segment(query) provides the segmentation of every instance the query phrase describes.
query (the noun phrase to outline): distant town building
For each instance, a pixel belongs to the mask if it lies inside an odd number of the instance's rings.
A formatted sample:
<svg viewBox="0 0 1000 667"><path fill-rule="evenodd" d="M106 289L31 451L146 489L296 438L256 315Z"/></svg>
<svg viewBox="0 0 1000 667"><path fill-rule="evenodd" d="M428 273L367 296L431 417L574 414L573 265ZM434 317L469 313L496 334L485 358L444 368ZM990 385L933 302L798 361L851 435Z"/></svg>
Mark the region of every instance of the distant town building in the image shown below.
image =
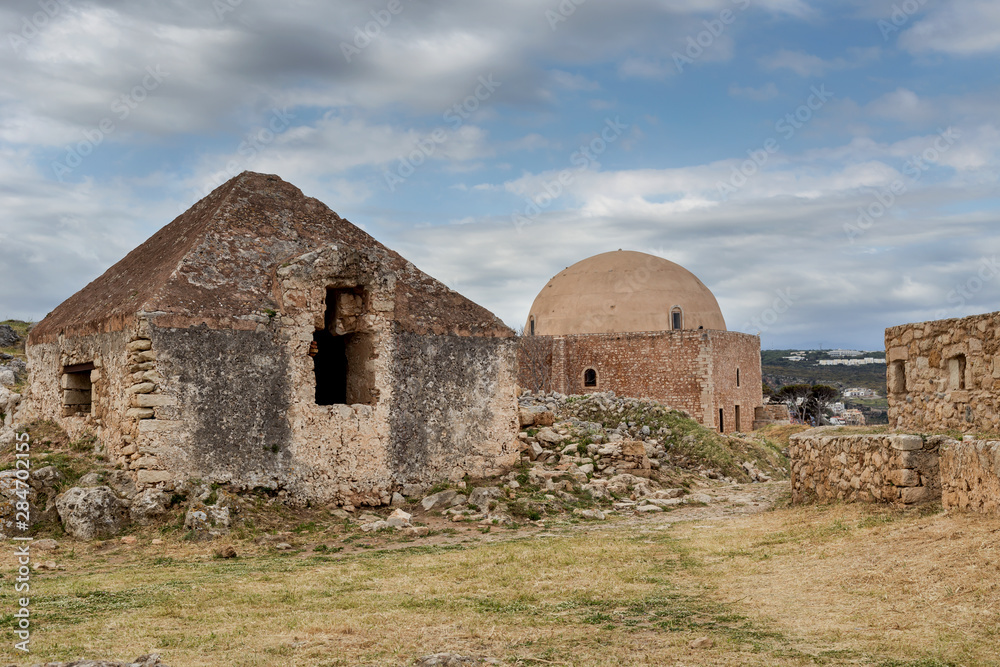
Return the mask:
<svg viewBox="0 0 1000 667"><path fill-rule="evenodd" d="M863 351L838 349L836 350L831 350L827 352L828 356L835 358L858 357L863 355Z"/></svg>
<svg viewBox="0 0 1000 667"><path fill-rule="evenodd" d="M852 366L858 366L876 364L884 364L887 362L882 358L875 358L868 357L861 359L833 359L819 360L818 365L825 366L835 366L839 365Z"/></svg>
<svg viewBox="0 0 1000 667"><path fill-rule="evenodd" d="M836 402L830 406L832 411L835 415L839 415L843 413L845 409L845 404L842 402Z"/></svg>
<svg viewBox="0 0 1000 667"><path fill-rule="evenodd" d="M848 409L843 411L842 418L846 425L857 426L862 426L866 425L865 415L859 410L855 409Z"/></svg>
<svg viewBox="0 0 1000 667"><path fill-rule="evenodd" d="M842 394L844 398L877 398L879 397L877 392L871 389L862 387L857 387L844 390Z"/></svg>
<svg viewBox="0 0 1000 667"><path fill-rule="evenodd" d="M805 360L806 357L798 355L794 355L792 356L784 357L784 359L797 362L797 361L801 361Z"/></svg>

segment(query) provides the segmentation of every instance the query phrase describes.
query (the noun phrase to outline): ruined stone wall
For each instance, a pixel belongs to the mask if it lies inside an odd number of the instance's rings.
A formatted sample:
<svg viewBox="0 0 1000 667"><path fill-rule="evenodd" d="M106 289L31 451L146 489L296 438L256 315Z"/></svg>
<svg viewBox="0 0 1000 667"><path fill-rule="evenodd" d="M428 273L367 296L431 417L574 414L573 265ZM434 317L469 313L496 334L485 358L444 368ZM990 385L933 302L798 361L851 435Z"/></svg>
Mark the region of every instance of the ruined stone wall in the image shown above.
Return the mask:
<svg viewBox="0 0 1000 667"><path fill-rule="evenodd" d="M837 427L822 427L791 436L790 445L792 499L794 503L840 501L883 502L904 505L935 500L941 498L941 475L939 469L939 447L949 439L942 437L923 438L913 435L874 434L854 435L833 433Z"/></svg>
<svg viewBox="0 0 1000 667"><path fill-rule="evenodd" d="M429 478L460 480L466 474L475 477L497 474L517 463L520 447L516 440L518 425L514 380L516 339L449 336L423 336L399 331L395 343L393 397L390 418L390 464L395 483L417 484Z"/></svg>
<svg viewBox="0 0 1000 667"><path fill-rule="evenodd" d="M942 503L945 508L954 508L994 514L1000 512L1000 441L974 441L959 442L951 441L941 447L940 464L942 495Z"/></svg>
<svg viewBox="0 0 1000 667"><path fill-rule="evenodd" d="M571 394L611 391L624 396L656 399L675 409L684 410L705 426L719 428L719 409L723 410L725 433L737 431L736 406L740 406L740 430L750 430L756 408L762 404L759 337L734 332L685 330L657 332L606 334L583 334L553 337L537 336L524 338L519 355L519 377L523 384L540 375L547 376L548 382L538 389ZM586 386L586 372L589 368L596 372L596 386ZM547 364L546 370L540 374L536 366Z"/></svg>
<svg viewBox="0 0 1000 667"><path fill-rule="evenodd" d="M953 319L898 326L886 330L887 369L889 409L889 423L897 429L912 431L940 431L952 429L968 433L979 432L1000 432L1000 312L960 319Z"/></svg>
<svg viewBox="0 0 1000 667"><path fill-rule="evenodd" d="M97 435L105 447L111 460L120 460L131 441L125 441L133 425L127 411L131 408L129 390L133 384L126 345L135 330L135 325L128 331L96 334L77 338L61 338L56 342L27 346L29 380L19 415L23 421L51 420L59 424L75 439L89 433ZM63 367L90 363L95 367L90 373L92 406L90 414L67 415L64 408Z"/></svg>

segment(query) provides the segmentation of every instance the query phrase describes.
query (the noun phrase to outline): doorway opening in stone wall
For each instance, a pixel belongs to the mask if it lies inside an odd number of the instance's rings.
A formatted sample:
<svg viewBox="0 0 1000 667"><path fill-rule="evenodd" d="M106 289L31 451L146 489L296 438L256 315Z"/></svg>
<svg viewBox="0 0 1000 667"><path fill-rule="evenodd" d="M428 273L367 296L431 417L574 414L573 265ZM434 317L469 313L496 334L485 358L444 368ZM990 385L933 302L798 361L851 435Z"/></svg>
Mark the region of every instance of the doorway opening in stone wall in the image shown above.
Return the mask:
<svg viewBox="0 0 1000 667"><path fill-rule="evenodd" d="M64 366L62 371L63 409L63 416L79 415L92 413L93 394L93 387L91 373L95 368L95 363L90 362L86 363Z"/></svg>
<svg viewBox="0 0 1000 667"><path fill-rule="evenodd" d="M736 432L741 432L741 425L740 406L736 404L735 408L734 423L734 427Z"/></svg>
<svg viewBox="0 0 1000 667"><path fill-rule="evenodd" d="M374 355L374 342L372 333L364 330L367 298L362 287L339 288L327 288L327 293L324 329L315 331L313 336L314 364L316 384L316 404L323 406L342 404L372 404L374 400L374 380L370 362Z"/></svg>
<svg viewBox="0 0 1000 667"><path fill-rule="evenodd" d="M595 369L589 368L584 371L584 386L591 388L597 388L598 382L597 373Z"/></svg>
<svg viewBox="0 0 1000 667"><path fill-rule="evenodd" d="M720 408L719 411L719 433L725 433L724 424L724 409Z"/></svg>

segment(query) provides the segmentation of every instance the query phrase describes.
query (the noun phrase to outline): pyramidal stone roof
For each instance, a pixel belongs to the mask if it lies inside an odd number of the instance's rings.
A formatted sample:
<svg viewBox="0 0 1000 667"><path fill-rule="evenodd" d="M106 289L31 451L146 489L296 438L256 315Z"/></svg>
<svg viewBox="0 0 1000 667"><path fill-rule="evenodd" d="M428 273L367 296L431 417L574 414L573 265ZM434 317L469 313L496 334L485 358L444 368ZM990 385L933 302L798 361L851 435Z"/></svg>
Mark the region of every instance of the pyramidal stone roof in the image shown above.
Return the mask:
<svg viewBox="0 0 1000 667"><path fill-rule="evenodd" d="M395 320L404 330L416 333L511 337L514 333L493 314L437 281L314 198L306 197L298 188L274 175L245 172L217 188L80 291L61 304L31 331L30 344L56 341L60 335L73 337L123 330L141 313L149 313L160 326L189 326L204 324L216 329L256 327L250 317L279 309L275 297L275 271L284 263L303 254L331 245L346 249L375 252L389 269L397 272Z"/></svg>

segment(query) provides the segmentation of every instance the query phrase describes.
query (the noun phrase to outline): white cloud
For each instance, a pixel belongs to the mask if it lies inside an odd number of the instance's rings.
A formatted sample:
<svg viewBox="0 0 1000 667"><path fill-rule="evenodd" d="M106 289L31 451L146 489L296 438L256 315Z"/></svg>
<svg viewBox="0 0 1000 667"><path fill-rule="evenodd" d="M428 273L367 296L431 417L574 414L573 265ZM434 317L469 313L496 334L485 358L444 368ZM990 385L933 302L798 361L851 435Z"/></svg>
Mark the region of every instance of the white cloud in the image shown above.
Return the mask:
<svg viewBox="0 0 1000 667"><path fill-rule="evenodd" d="M774 70L787 69L803 77L820 77L831 71L835 71L860 68L878 60L881 56L881 50L877 47L858 48L854 47L847 49L848 57L839 57L828 60L804 52L782 49L773 54L760 59L761 65L768 70Z"/></svg>
<svg viewBox="0 0 1000 667"><path fill-rule="evenodd" d="M943 3L932 7L928 13L900 35L898 44L914 53L935 51L962 56L988 54L1000 51L1000 6L992 0L965 0L961 2Z"/></svg>

